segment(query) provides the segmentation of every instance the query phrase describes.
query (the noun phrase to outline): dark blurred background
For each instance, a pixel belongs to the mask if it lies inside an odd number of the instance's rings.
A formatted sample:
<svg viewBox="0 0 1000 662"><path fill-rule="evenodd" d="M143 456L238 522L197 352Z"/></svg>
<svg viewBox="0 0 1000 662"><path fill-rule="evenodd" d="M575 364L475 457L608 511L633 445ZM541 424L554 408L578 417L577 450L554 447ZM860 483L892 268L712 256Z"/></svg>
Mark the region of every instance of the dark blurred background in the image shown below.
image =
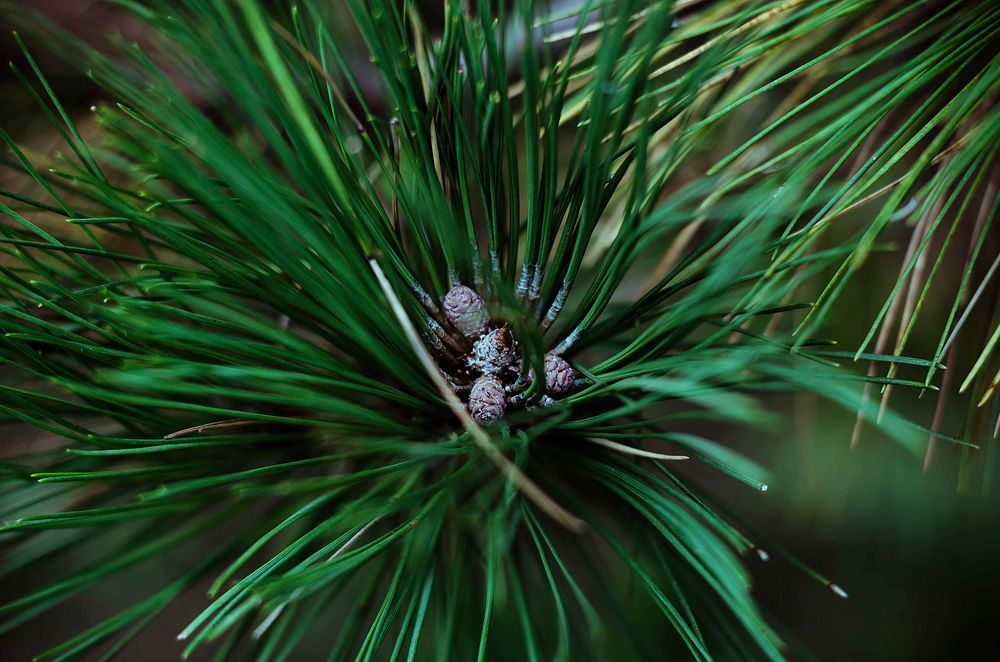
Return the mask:
<svg viewBox="0 0 1000 662"><path fill-rule="evenodd" d="M804 395L777 398L770 404L786 423L776 434L746 433L731 442L775 471L769 492L757 493L718 474L701 475L734 511L760 526L765 534L842 587L850 596L844 600L772 551L770 562L747 559L757 579L755 593L772 620L792 644L792 658L828 660L931 660L1000 658L995 627L1000 624L1000 497L981 476L986 450L968 451L943 443L929 472L922 471L922 459L866 427L856 448L849 448L855 415ZM876 314L897 275L901 256L883 256L871 262L855 281L840 309L851 312L835 319L826 334L853 350ZM28 3L95 45L107 44L111 31L142 41L146 38L141 26L121 10L94 0L33 0ZM110 613L123 596L105 594L90 608L57 611L0 638L0 660L21 660L38 651L38 637L53 641L93 622L94 614ZM32 148L45 155L61 148L59 140L7 67L0 75L0 124ZM46 53L46 43L31 43L31 49L84 134L99 138L88 109L102 97L79 71ZM199 605L200 596L190 596L167 611L130 650L141 651L143 660L177 660L181 648L173 639ZM891 404L928 426L936 395L896 391ZM944 319L951 301L957 271L937 284L944 296L932 298L926 319ZM918 332L907 353L914 356L932 357L940 329L929 327L925 337ZM960 436L968 399L952 398L943 429ZM25 67L7 24L0 35L0 55ZM895 224L888 239L904 246L908 238L901 224ZM995 293L982 303L984 326L996 304ZM978 347L962 348L964 366ZM17 186L3 175L0 188ZM5 602L10 596L6 587L0 593Z"/></svg>

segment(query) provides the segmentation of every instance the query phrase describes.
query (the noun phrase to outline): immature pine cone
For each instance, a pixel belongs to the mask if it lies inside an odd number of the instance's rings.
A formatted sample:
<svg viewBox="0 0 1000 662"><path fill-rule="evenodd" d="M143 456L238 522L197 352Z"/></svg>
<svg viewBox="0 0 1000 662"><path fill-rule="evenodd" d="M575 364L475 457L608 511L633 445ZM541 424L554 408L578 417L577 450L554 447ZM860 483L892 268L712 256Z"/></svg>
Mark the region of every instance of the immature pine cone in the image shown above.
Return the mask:
<svg viewBox="0 0 1000 662"><path fill-rule="evenodd" d="M444 313L449 322L468 338L476 338L485 331L488 320L488 311L484 301L474 290L466 286L459 285L448 291L443 300Z"/></svg>
<svg viewBox="0 0 1000 662"><path fill-rule="evenodd" d="M472 416L478 423L485 424L498 419L504 415L506 407L504 388L501 382L494 375L483 375L474 382L470 393L468 407Z"/></svg>
<svg viewBox="0 0 1000 662"><path fill-rule="evenodd" d="M576 375L569 363L559 356L552 354L548 354L545 358L544 365L546 389L546 393L553 397L557 397L567 394L573 388Z"/></svg>

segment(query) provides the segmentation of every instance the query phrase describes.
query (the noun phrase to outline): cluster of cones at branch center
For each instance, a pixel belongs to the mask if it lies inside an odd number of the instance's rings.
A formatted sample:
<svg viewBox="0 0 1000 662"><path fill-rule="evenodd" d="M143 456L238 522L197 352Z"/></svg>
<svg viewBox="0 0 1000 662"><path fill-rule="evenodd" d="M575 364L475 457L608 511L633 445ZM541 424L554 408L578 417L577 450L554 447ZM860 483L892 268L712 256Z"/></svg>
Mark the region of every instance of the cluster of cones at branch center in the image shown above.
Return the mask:
<svg viewBox="0 0 1000 662"><path fill-rule="evenodd" d="M510 406L522 402L524 392L533 380L533 372L521 375L521 358L518 344L508 326L490 319L486 304L476 291L464 285L457 285L448 291L443 300L444 314L451 326L461 337L456 339L459 347L465 348L461 354L442 364L442 370L456 392L465 397L467 409L476 421L484 424L501 418ZM553 399L566 395L573 389L576 377L574 370L563 358L553 353L545 355L544 366L545 399Z"/></svg>

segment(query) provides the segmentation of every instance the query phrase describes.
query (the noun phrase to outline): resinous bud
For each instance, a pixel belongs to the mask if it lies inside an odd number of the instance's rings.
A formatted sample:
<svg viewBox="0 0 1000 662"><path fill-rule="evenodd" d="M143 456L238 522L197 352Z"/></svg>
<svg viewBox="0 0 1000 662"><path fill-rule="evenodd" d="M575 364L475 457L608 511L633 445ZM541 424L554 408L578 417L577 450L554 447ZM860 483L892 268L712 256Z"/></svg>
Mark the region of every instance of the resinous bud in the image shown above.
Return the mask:
<svg viewBox="0 0 1000 662"><path fill-rule="evenodd" d="M505 327L499 327L482 336L473 346L472 354L469 360L469 364L485 374L495 374L514 365L518 358L516 344L510 331Z"/></svg>
<svg viewBox="0 0 1000 662"><path fill-rule="evenodd" d="M449 322L467 338L475 338L481 335L485 330L489 319L486 305L482 298L472 289L463 285L459 285L448 291L443 300L443 307L445 315Z"/></svg>

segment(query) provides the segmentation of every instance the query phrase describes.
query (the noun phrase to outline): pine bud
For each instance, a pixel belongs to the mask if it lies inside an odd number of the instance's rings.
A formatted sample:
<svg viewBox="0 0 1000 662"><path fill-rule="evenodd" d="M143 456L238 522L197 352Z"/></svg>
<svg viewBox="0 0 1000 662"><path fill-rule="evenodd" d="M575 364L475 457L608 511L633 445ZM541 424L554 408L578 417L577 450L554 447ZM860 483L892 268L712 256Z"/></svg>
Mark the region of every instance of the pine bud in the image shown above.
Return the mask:
<svg viewBox="0 0 1000 662"><path fill-rule="evenodd" d="M495 374L513 365L517 359L517 352L515 343L512 335L507 327L502 327L493 330L483 336L474 344L469 364L486 374Z"/></svg>
<svg viewBox="0 0 1000 662"><path fill-rule="evenodd" d="M488 311L484 301L474 290L466 286L459 285L448 291L443 300L444 313L449 322L465 336L469 338L476 338L485 331L488 320Z"/></svg>
<svg viewBox="0 0 1000 662"><path fill-rule="evenodd" d="M506 407L504 388L501 382L494 375L483 375L475 381L470 392L468 407L473 419L479 423L484 424L499 419L504 415Z"/></svg>
<svg viewBox="0 0 1000 662"><path fill-rule="evenodd" d="M556 397L564 395L571 391L574 385L576 375L569 363L559 356L552 354L548 354L545 358L544 365L546 389L546 393L551 396Z"/></svg>

